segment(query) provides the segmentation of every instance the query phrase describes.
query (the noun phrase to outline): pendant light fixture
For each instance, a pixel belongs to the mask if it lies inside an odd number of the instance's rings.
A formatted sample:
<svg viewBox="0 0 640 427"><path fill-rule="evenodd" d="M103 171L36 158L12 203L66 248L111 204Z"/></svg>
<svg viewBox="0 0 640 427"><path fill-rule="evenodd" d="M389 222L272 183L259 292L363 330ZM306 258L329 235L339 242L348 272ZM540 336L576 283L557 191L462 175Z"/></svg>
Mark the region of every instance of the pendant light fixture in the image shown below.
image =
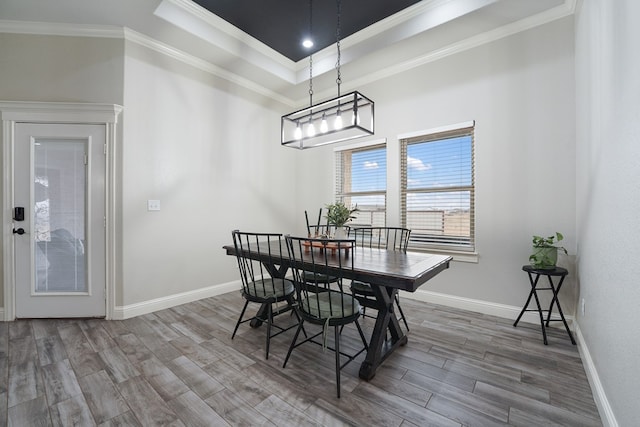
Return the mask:
<svg viewBox="0 0 640 427"><path fill-rule="evenodd" d="M342 95L340 89L342 81L341 76L340 26L341 22L341 0L337 0L337 18L336 41L337 52L336 71L337 97L314 105L313 100L313 57L309 54L309 107L294 112L281 117L281 144L288 147L303 149L354 139L374 134L374 102L360 93L355 91ZM310 32L312 27L312 0L310 1Z"/></svg>

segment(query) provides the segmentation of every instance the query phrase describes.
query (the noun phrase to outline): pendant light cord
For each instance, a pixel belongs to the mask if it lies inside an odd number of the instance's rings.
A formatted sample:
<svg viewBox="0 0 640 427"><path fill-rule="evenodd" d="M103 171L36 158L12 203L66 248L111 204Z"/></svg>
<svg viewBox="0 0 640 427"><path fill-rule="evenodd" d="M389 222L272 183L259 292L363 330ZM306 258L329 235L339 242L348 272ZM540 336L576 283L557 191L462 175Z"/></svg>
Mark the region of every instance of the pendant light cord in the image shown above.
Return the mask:
<svg viewBox="0 0 640 427"><path fill-rule="evenodd" d="M310 76L309 81L309 90L310 106L313 105L313 100L312 102L313 96L313 87L312 76L313 64L312 55L310 55L309 58L309 64L310 62L309 68L309 72Z"/></svg>
<svg viewBox="0 0 640 427"><path fill-rule="evenodd" d="M341 26L341 1L337 0L337 22L336 35L337 57L336 68L337 72L337 76L336 80L338 92L338 97L340 97L340 86L342 82L341 75L341 52L340 48Z"/></svg>
<svg viewBox="0 0 640 427"><path fill-rule="evenodd" d="M312 106L313 104L313 65L312 52L309 56L309 100L310 98L309 105ZM312 26L312 0L309 0L309 36L311 40L313 35Z"/></svg>

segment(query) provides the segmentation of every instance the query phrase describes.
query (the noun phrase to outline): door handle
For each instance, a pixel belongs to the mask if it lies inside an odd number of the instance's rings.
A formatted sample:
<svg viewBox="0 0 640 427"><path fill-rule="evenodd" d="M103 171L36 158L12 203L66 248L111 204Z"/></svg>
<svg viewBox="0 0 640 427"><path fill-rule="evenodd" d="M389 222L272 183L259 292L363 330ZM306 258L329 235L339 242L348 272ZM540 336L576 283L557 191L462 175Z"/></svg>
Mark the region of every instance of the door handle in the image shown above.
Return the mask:
<svg viewBox="0 0 640 427"><path fill-rule="evenodd" d="M15 234L21 235L25 234L25 230L22 228L15 229L14 227L13 232Z"/></svg>

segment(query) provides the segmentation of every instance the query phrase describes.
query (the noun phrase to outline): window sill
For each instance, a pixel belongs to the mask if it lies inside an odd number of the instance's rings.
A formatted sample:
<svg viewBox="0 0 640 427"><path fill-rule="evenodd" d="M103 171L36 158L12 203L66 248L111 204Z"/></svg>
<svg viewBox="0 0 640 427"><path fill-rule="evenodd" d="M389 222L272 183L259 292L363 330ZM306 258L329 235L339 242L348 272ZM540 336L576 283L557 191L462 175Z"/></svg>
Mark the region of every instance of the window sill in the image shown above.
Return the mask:
<svg viewBox="0 0 640 427"><path fill-rule="evenodd" d="M444 255L448 255L453 257L453 261L473 263L478 263L479 257L478 253L474 252L450 251L445 250L429 249L421 249L411 248L407 250L411 252L428 253Z"/></svg>

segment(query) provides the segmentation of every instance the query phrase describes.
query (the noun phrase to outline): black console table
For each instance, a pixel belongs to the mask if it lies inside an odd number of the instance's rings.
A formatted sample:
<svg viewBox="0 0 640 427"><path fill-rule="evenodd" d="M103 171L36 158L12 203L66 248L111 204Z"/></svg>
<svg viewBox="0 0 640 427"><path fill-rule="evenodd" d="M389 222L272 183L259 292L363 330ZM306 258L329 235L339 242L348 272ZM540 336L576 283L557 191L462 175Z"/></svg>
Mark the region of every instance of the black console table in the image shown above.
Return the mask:
<svg viewBox="0 0 640 427"><path fill-rule="evenodd" d="M563 314L558 298L558 294L561 288L563 282L568 273L567 269L560 267L556 267L552 269L539 269L530 265L526 265L521 268L528 274L531 289L528 298L522 310L513 325L515 328L523 315L527 311L536 311L539 313L544 342L545 346L548 344L545 326L548 327L550 321L562 321L571 340L572 344L576 343ZM553 294L552 300L548 310L544 310L541 307L537 292L540 290L551 290ZM541 276L548 277L549 287L538 287L538 282ZM554 302L560 315L560 319L551 319L551 314L554 304ZM537 308L531 309L528 308L532 297L534 297ZM553 278L559 278L558 284L554 285ZM547 317L545 322L543 315L545 311L547 312Z"/></svg>

